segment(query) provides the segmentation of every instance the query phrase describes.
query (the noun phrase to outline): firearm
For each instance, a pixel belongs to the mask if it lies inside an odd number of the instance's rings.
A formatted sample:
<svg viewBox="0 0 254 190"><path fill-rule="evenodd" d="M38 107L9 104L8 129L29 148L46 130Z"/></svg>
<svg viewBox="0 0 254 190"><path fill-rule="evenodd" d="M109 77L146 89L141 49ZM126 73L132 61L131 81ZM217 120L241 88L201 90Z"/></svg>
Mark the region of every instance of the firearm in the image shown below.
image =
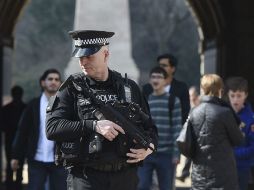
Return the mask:
<svg viewBox="0 0 254 190"><path fill-rule="evenodd" d="M149 116L141 110L140 106L131 101L131 103L127 102L121 102L117 101L112 104L108 103L104 104L101 100L96 97L96 92L92 91L87 84L86 81L81 81L77 84L76 82L72 81L75 88L79 91L84 91L84 94L87 94L88 98L89 96L93 102L98 108L94 112L94 116L99 120L106 119L111 121L117 124L122 127L126 134L128 134L137 144L139 146L146 149L149 148L154 151L154 148L150 146L152 140L146 133L146 132L140 125L149 120Z"/></svg>
<svg viewBox="0 0 254 190"><path fill-rule="evenodd" d="M122 103L117 101L112 104L109 103L105 104L96 104L100 107L94 113L95 117L100 120L102 119L106 119L111 121L117 124L122 127L125 132L141 147L146 149L149 148L153 151L155 149L150 146L151 141L153 140L147 135L146 134L145 130L140 126L141 124L149 119L149 116L142 111L140 107L136 104L132 102L130 103L126 102Z"/></svg>

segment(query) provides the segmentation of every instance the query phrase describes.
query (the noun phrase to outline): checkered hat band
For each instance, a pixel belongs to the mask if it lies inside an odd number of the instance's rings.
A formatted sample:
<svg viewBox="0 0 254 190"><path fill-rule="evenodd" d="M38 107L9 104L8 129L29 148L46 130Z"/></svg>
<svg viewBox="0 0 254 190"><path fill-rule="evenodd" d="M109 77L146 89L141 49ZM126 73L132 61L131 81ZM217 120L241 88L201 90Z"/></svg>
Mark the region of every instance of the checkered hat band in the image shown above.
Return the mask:
<svg viewBox="0 0 254 190"><path fill-rule="evenodd" d="M83 40L79 39L75 40L75 46L79 46L90 45L99 44L97 45L104 44L108 44L109 42L108 43L108 38L95 38L93 39L87 39Z"/></svg>

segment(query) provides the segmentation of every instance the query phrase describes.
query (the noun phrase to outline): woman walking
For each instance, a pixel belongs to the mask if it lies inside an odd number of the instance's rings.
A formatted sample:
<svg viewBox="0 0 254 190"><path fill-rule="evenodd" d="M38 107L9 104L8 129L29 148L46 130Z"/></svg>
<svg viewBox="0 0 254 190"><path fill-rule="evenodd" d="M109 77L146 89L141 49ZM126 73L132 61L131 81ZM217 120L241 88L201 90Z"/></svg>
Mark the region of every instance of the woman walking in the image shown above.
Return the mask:
<svg viewBox="0 0 254 190"><path fill-rule="evenodd" d="M219 189L222 190L238 190L238 183L236 165L233 150L233 146L239 145L243 142L243 137L239 127L239 120L235 115L230 106L220 99L222 94L223 84L222 80L218 75L212 74L207 74L202 77L201 82L201 104L195 108L193 110L190 117L190 121L193 127L195 139L197 140L196 149L196 153L193 159L192 178L192 189L197 190Z"/></svg>

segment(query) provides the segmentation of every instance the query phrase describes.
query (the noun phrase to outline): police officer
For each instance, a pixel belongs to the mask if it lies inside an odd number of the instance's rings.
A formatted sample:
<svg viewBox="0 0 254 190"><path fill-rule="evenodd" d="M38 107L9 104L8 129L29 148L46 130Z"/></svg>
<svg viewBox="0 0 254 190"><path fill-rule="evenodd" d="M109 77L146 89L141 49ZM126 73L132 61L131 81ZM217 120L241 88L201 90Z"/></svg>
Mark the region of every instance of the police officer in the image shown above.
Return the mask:
<svg viewBox="0 0 254 190"><path fill-rule="evenodd" d="M152 125L151 118L145 119L139 119L143 122L137 122L137 127L141 127L145 133L149 143L149 148L142 146L130 136L123 126L113 122L114 118L106 118L97 112L98 108L103 104L109 103L112 105L117 102L125 103L132 102L141 107L141 112L148 113L148 107L136 83L130 79L124 78L118 73L108 68L109 50L108 48L109 40L114 34L113 32L84 30L82 31L72 31L69 33L74 40L75 48L73 56L79 58L79 62L82 72L77 74L71 75L60 88L56 96L51 99L47 109L47 127L46 131L48 139L57 141L58 146L56 152L57 162L62 161L69 172L67 180L67 185L68 189L81 190L135 190L138 182L137 175L137 167L147 156L153 152L156 146L157 139L156 128Z"/></svg>

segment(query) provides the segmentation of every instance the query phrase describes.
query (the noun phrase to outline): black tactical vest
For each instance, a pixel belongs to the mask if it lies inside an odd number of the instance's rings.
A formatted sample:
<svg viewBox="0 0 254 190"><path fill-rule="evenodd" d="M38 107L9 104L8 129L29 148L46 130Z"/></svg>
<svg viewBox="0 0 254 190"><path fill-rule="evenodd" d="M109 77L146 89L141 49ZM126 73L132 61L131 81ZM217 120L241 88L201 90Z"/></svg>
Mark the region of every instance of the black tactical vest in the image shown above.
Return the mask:
<svg viewBox="0 0 254 190"><path fill-rule="evenodd" d="M102 163L113 163L127 159L126 154L129 150L129 149L134 147L134 144L127 135L123 135L120 133L113 141L109 141L99 134L95 132L85 133L85 136L84 136L71 142L62 142L60 147L57 147L57 155L61 154L61 156L64 161L64 165L72 164L92 165ZM77 107L77 113L80 120L96 120L94 113L96 109L92 98L87 95L85 88L90 88L96 94L96 98L100 99L103 103L118 101L126 101L126 99L131 100L131 92L126 89L125 81L120 74L110 70L110 74L109 81L102 83L97 83L87 78L82 74L72 75L68 87L73 94L75 101L75 107Z"/></svg>

